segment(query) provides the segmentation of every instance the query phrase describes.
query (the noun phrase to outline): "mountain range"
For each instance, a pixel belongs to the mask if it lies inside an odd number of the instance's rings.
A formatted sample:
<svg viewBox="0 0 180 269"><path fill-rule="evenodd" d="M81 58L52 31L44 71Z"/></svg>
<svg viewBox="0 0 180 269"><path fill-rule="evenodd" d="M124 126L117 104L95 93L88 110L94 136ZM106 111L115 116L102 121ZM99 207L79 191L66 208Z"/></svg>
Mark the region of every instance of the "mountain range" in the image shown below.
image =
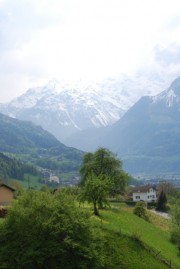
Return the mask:
<svg viewBox="0 0 180 269"><path fill-rule="evenodd" d="M0 104L0 112L18 119L31 121L37 125L41 125L46 130L50 132L58 138L61 142L68 144L69 139L75 134L81 131L93 128L99 128L111 125L118 121L131 106L144 94L151 94L159 88L159 84L154 83L154 88L143 79L135 78L132 79L125 75L119 77L114 79L107 79L100 82L87 84L81 81L74 85L67 84L56 80L51 80L47 85L30 89L24 94L14 99L10 102L5 104Z"/></svg>
<svg viewBox="0 0 180 269"><path fill-rule="evenodd" d="M180 172L179 164L180 136L180 78L178 78L171 84L169 88L160 93L156 83L154 93L158 92L158 94L153 94L153 86L142 90L143 83L135 81L123 76L117 80L107 80L98 84L86 86L80 84L73 88L68 85L63 85L59 82L55 80L49 82L46 86L30 89L23 95L13 100L9 104L0 104L0 111L12 117L31 121L41 126L53 134L60 140L67 145L85 151L94 151L100 146L108 148L117 154L123 161L125 169L130 173L158 173L169 172L171 173ZM65 146L53 137L55 142ZM149 95L140 97L144 92Z"/></svg>
<svg viewBox="0 0 180 269"><path fill-rule="evenodd" d="M150 173L154 174L163 173L180 173L180 168L179 164L180 158L180 78L177 78L170 86L169 88L157 95L153 96L144 96L129 109L120 120L111 126L106 128L102 128L98 130L90 130L78 136L74 137L74 143L71 139L72 146L73 144L79 144L80 148L84 150L93 150L99 146L103 146L108 148L117 153L124 163L125 169L131 173Z"/></svg>

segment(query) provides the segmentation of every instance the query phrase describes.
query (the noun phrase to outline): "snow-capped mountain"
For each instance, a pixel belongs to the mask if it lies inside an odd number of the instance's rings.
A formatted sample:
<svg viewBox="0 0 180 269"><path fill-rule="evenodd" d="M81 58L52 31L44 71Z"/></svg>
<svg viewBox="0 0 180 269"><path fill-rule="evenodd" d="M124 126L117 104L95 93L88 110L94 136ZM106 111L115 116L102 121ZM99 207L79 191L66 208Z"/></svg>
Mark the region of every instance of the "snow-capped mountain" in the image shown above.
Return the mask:
<svg viewBox="0 0 180 269"><path fill-rule="evenodd" d="M170 86L168 89L154 96L143 96L124 114L122 118L112 125L108 127L92 130L84 131L68 139L68 143L70 146L78 148L85 151L93 151L100 147L104 147L108 148L117 154L122 160L126 171L135 174L144 173L157 174L169 172L172 173L180 172L179 159L180 161L180 78L177 78Z"/></svg>
<svg viewBox="0 0 180 269"><path fill-rule="evenodd" d="M154 104L155 103L163 103L168 107L172 107L178 105L180 105L180 78L177 78L171 85L168 89L157 95L151 98Z"/></svg>
<svg viewBox="0 0 180 269"><path fill-rule="evenodd" d="M107 79L98 83L86 83L83 81L79 81L76 85L72 85L52 79L48 84L42 87L31 88L24 94L14 99L9 103L0 105L0 112L15 118L31 121L47 130L55 135L60 141L64 142L67 137L81 130L85 130L91 128L96 128L111 125L120 119L125 112L144 94L151 94L158 90L154 87L147 87L148 83L141 78L131 79L125 75L119 77L114 79Z"/></svg>
<svg viewBox="0 0 180 269"><path fill-rule="evenodd" d="M93 89L90 86L83 89L74 88L68 85L64 85L54 80L43 87L29 89L26 93L6 104L0 104L0 111L5 114L15 118L31 121L54 134L61 142L67 136L79 130L95 127L107 126L118 120L124 112L124 108L122 108L120 103L115 98L111 97L107 94L97 90L98 85L95 85Z"/></svg>
<svg viewBox="0 0 180 269"><path fill-rule="evenodd" d="M180 172L179 164L180 156L180 77L173 81L173 82L168 89L153 97L147 96L142 97L118 122L114 124L101 140L105 142L103 146L105 146L118 153L124 160L125 165L128 171L133 172L147 172L151 173L160 172Z"/></svg>

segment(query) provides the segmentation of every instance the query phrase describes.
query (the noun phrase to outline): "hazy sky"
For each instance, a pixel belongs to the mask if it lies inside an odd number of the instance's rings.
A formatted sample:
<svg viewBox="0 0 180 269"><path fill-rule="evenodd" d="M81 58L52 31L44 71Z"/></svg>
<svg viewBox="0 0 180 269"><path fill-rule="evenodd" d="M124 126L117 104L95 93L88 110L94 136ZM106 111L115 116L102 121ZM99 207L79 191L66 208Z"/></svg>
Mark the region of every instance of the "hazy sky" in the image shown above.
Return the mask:
<svg viewBox="0 0 180 269"><path fill-rule="evenodd" d="M14 97L21 94L30 87L44 85L52 78L60 79L71 81L81 78L91 79L95 80L107 77L116 76L121 73L132 74L137 70L143 66L154 65L171 70L180 68L180 0L134 0L0 0L0 102L8 101Z"/></svg>

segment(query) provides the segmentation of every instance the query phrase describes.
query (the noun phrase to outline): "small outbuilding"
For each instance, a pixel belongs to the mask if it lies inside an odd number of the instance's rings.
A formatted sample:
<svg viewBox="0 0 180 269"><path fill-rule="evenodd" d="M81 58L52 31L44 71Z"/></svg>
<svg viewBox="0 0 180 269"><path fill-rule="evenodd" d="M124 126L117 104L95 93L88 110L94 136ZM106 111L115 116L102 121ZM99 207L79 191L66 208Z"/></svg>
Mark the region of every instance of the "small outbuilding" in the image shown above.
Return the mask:
<svg viewBox="0 0 180 269"><path fill-rule="evenodd" d="M155 187L154 186L146 185L144 186L135 187L132 191L132 197L133 201L138 202L138 201L151 202L155 202L157 199L157 192Z"/></svg>
<svg viewBox="0 0 180 269"><path fill-rule="evenodd" d="M9 205L12 201L14 197L14 195L15 189L14 189L7 185L3 183L0 183L0 205Z"/></svg>

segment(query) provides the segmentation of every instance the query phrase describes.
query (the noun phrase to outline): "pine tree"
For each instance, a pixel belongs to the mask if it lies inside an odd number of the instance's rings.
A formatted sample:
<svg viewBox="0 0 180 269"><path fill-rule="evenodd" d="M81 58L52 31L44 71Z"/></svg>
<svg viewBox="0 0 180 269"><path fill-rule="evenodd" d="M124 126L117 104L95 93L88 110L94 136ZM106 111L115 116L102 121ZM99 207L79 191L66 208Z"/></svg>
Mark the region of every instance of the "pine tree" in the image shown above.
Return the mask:
<svg viewBox="0 0 180 269"><path fill-rule="evenodd" d="M167 208L166 209L167 199L165 192L162 190L158 198L157 204L156 207L157 212L158 211L162 211L166 212Z"/></svg>

